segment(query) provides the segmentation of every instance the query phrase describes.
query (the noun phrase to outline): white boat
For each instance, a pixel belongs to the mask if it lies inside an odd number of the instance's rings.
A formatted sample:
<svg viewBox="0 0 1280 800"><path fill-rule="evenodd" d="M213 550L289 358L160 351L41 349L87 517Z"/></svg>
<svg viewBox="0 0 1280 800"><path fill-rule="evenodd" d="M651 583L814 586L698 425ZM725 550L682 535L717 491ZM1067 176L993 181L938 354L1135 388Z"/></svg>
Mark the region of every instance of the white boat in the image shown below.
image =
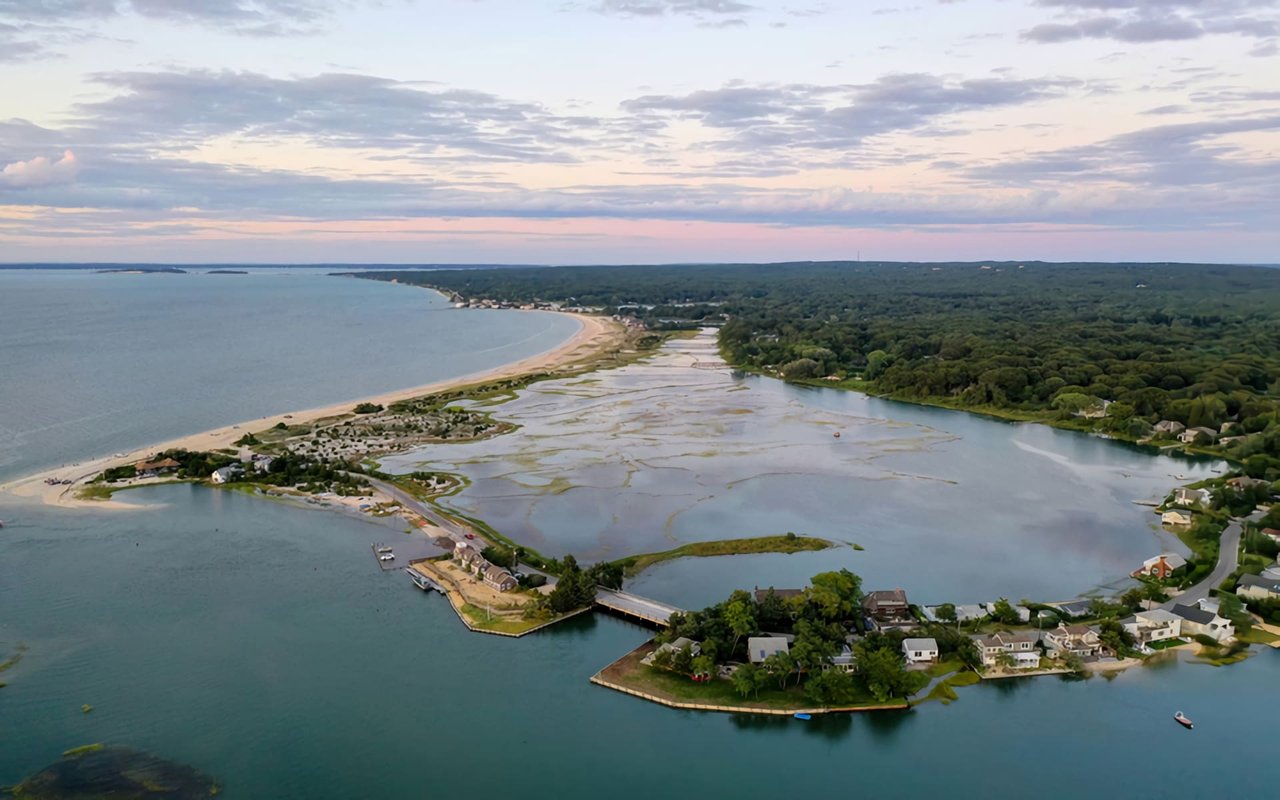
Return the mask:
<svg viewBox="0 0 1280 800"><path fill-rule="evenodd" d="M1175 721L1182 725L1189 730L1193 729L1194 725L1191 720L1184 715L1180 710L1174 716Z"/></svg>

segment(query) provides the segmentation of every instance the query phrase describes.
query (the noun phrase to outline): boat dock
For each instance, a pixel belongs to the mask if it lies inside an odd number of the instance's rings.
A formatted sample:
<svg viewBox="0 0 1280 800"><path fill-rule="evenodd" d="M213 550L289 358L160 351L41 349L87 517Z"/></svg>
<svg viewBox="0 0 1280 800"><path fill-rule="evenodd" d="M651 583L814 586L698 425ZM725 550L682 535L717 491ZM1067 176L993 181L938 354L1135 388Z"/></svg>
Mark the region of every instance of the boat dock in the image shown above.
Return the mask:
<svg viewBox="0 0 1280 800"><path fill-rule="evenodd" d="M429 577L420 572L409 567L405 567L404 572L409 575L415 586L425 591L435 591L443 595L446 593L443 587L438 583Z"/></svg>

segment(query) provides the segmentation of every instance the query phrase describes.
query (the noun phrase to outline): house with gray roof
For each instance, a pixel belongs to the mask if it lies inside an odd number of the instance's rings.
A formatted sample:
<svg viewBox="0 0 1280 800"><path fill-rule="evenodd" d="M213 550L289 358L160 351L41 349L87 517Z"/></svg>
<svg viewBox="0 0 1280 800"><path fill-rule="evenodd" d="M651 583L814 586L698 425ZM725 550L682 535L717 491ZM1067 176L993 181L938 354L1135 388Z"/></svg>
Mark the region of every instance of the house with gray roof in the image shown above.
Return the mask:
<svg viewBox="0 0 1280 800"><path fill-rule="evenodd" d="M1213 612L1194 606L1175 604L1170 611L1182 619L1182 634L1190 636L1205 635L1219 642L1227 641L1234 638L1234 626L1230 621Z"/></svg>
<svg viewBox="0 0 1280 800"><path fill-rule="evenodd" d="M902 641L902 650L908 664L920 664L937 662L939 655L939 649L935 638L907 638Z"/></svg>
<svg viewBox="0 0 1280 800"><path fill-rule="evenodd" d="M1236 594L1242 598L1255 599L1280 599L1280 580L1259 575L1246 574L1242 576L1236 589Z"/></svg>
<svg viewBox="0 0 1280 800"><path fill-rule="evenodd" d="M1006 653L1013 658L1014 666L1018 668L1034 668L1039 666L1040 654L1037 648L1038 636L1033 633L1020 633L998 632L989 636L977 636L973 638L984 666L990 667L998 664L1002 653Z"/></svg>
<svg viewBox="0 0 1280 800"><path fill-rule="evenodd" d="M748 656L750 663L759 664L763 662L770 656L779 652L785 653L789 652L789 646L787 640L781 637L750 637L748 641Z"/></svg>
<svg viewBox="0 0 1280 800"><path fill-rule="evenodd" d="M1166 610L1158 608L1139 612L1129 617L1120 620L1120 624L1134 637L1135 643L1141 647L1155 642L1178 638L1182 635L1182 618Z"/></svg>

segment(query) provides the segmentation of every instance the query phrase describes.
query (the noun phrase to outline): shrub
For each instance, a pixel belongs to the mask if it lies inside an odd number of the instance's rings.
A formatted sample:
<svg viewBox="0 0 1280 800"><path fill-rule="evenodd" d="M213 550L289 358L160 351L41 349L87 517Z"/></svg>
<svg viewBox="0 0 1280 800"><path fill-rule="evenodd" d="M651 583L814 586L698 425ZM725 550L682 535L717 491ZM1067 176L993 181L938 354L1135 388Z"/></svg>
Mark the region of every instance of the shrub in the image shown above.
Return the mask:
<svg viewBox="0 0 1280 800"><path fill-rule="evenodd" d="M380 412L384 410L383 405L365 402L364 402L355 406L354 413L359 414L368 414Z"/></svg>

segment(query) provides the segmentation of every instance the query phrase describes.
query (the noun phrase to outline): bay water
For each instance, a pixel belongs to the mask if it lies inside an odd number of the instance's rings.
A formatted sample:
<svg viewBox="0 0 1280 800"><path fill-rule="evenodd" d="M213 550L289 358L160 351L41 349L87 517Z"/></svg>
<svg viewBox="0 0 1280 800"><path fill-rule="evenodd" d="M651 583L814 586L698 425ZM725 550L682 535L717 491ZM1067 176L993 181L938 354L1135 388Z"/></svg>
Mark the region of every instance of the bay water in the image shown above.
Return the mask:
<svg viewBox="0 0 1280 800"><path fill-rule="evenodd" d="M567 797L649 797L661 791L748 798L859 791L885 797L1088 796L1199 797L1272 791L1269 763L1280 654L1268 649L1240 664L1218 669L1175 657L1107 680L1034 679L966 687L951 706L801 721L672 711L589 685L587 677L652 634L630 624L595 614L516 641L467 633L440 596L421 594L402 574L379 572L368 544L403 535L398 526L198 487L178 486L131 491L138 512L62 509L4 501L0 534L0 660L23 647L23 659L0 677L0 784L17 782L77 745L101 742L149 751L214 775L228 798L459 798L524 792ZM683 425L678 415L656 407L651 386L620 407L609 381L650 381L638 367L578 378L599 381L570 388L541 383L495 412L525 426L488 444L531 437L549 448L558 402L577 403L572 393L601 392L590 404L623 428L563 431L569 445L558 449L563 492L549 491L551 458L510 446L448 445L414 457L457 463L477 481L458 501L513 535L539 536L547 549L614 554L660 542L798 527L816 534L837 532L867 547L826 553L870 576L955 595L964 586L938 576L989 528L1000 542L1049 524L1054 532L1028 549L1037 569L1056 541L1067 576L1051 589L1066 591L1109 580L1130 555L1164 543L1132 500L1177 481L1162 474L1216 466L1173 462L1096 439L821 391L798 390L717 375L693 394L732 393L721 405L759 415L761 432L673 433L664 455L658 428ZM268 413L339 401L494 365L455 348L449 365L434 362L431 329L412 325L438 302L419 290L317 276L261 276L259 297L237 299L265 313L273 305L303 319L342 313L365 328L319 380L306 367L318 340L285 336L244 363L244 348L225 348L217 403L195 369L167 387L146 415L121 402L107 432L39 423L40 405L7 384L13 374L33 383L59 362L34 343L11 349L10 331L39 332L37 320L1 329L5 369L0 424L19 435L8 475ZM686 604L709 602L734 585L794 582L830 562L817 555L673 561L635 583L655 596ZM753 454L772 465L760 444L777 420L795 437L806 436L824 413L877 458L857 458L814 439L804 458L779 456L792 493L766 494L768 520L755 500L716 500L738 490ZM101 414L94 381L136 373L143 349L103 347L83 386L68 384L62 421ZM875 519L904 521L834 531L800 488L807 473L824 486L848 485ZM502 322L462 332L459 340L514 361L573 333L568 324L535 345L524 322ZM604 466L627 456L654 456L655 468L587 494L578 459ZM957 546L931 553L939 534L910 528L939 486L947 488ZM713 513L693 524L699 504L676 503L664 468L676 464L697 477ZM125 277L150 298L154 281L185 276L58 276L37 289L58 293ZM1078 544L1058 520L1073 506L1090 519L1123 509L1129 514ZM402 340L388 353L382 325L403 302L403 324L420 335L427 353ZM123 292L98 337L110 339L112 318L131 330L138 306ZM1057 496L1047 510L982 494L1012 480L1011 495ZM908 535L922 579L898 570L891 540ZM1012 579L1024 550L997 550L989 559L1000 580ZM652 532L642 498L655 496L675 522ZM198 335L166 371L206 358L207 338ZM182 315L196 328L224 309L191 301ZM391 358L422 365L412 379L398 380ZM625 426L660 440L645 455ZM577 492L584 523L575 526L564 506ZM597 521L612 496L619 521L611 527ZM991 579L971 590L982 598L1008 584ZM281 395L261 396L263 374L282 385ZM1190 733L1170 719L1178 709L1198 723ZM181 288L159 293L161 303L186 302ZM494 320L538 320L536 315L494 313ZM439 308L450 326L472 318ZM1049 470L1046 486L1036 486L1033 465ZM15 311L0 288L0 320ZM709 424L713 410L695 410L696 425ZM672 368L667 383L696 382ZM885 438L907 439L896 454ZM964 561L968 581L982 571ZM988 508L1001 517L981 525Z"/></svg>

